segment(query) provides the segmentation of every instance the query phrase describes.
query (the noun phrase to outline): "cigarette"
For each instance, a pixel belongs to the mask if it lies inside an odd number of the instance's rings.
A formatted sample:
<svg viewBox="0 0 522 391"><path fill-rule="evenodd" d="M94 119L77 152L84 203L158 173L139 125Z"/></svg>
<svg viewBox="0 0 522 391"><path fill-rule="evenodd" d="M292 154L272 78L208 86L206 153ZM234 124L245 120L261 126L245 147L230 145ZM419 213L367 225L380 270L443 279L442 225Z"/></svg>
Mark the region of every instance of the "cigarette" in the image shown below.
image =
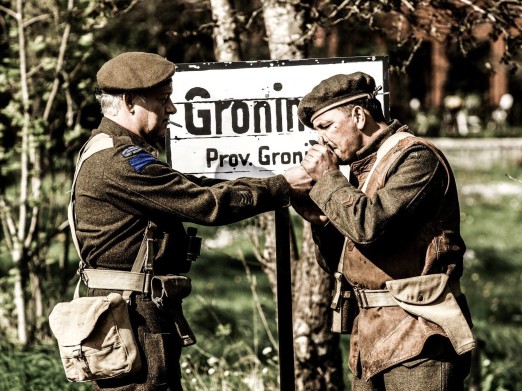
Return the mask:
<svg viewBox="0 0 522 391"><path fill-rule="evenodd" d="M178 127L182 127L182 125L175 122L169 120L168 123Z"/></svg>

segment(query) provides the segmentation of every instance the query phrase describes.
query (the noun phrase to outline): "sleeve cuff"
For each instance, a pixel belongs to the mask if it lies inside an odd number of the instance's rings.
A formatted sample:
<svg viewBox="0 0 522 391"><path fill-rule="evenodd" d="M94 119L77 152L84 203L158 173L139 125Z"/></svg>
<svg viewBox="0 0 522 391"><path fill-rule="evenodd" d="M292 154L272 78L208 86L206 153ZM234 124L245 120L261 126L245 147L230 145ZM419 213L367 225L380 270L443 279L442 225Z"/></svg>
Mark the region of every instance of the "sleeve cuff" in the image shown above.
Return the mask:
<svg viewBox="0 0 522 391"><path fill-rule="evenodd" d="M332 170L325 173L322 178L317 181L314 186L310 192L310 197L320 208L324 210L324 206L328 203L334 193L340 189L346 187L350 185L345 175L339 170Z"/></svg>
<svg viewBox="0 0 522 391"><path fill-rule="evenodd" d="M272 197L278 201L280 207L288 207L291 205L290 200L290 186L287 181L283 175L277 175L272 177L267 178L267 187L269 190Z"/></svg>

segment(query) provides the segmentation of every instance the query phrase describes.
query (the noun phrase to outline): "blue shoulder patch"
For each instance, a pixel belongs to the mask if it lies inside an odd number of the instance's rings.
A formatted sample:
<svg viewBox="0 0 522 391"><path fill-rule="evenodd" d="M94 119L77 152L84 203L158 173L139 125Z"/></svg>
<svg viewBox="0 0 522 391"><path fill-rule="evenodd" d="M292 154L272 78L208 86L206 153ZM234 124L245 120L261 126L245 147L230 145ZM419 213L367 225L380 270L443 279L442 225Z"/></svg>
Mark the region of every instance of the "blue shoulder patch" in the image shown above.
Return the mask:
<svg viewBox="0 0 522 391"><path fill-rule="evenodd" d="M148 165L152 163L157 161L157 159L152 155L148 153L144 152L139 152L141 153L138 153L128 160L129 163L134 169L137 173L141 173L142 170Z"/></svg>

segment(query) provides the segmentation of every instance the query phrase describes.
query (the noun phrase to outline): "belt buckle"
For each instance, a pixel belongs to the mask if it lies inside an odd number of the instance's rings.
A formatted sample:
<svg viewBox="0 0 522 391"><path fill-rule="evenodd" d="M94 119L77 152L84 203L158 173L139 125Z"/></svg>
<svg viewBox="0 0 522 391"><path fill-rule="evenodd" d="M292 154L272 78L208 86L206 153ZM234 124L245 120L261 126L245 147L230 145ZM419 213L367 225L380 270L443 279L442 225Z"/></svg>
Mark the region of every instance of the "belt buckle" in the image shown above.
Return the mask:
<svg viewBox="0 0 522 391"><path fill-rule="evenodd" d="M334 291L332 291L333 298L331 303L330 308L336 311L338 311L342 292L342 275L339 271L334 274L335 280L335 287Z"/></svg>
<svg viewBox="0 0 522 391"><path fill-rule="evenodd" d="M361 308L367 308L368 306L368 301L365 292L366 291L362 288L357 287L353 287L354 294L356 299L358 303Z"/></svg>

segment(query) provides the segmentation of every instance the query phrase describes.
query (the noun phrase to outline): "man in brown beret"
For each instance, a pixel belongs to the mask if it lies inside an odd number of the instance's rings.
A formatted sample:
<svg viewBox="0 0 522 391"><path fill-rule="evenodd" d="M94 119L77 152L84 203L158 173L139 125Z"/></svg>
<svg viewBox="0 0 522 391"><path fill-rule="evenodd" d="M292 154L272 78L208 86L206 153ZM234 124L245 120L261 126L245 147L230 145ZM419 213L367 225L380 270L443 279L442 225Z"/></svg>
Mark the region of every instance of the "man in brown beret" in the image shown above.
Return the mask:
<svg viewBox="0 0 522 391"><path fill-rule="evenodd" d="M141 350L141 370L123 377L96 381L95 390L181 390L179 364L180 348L196 342L181 312L181 299L191 291L187 277L175 279L175 293L164 297L161 284L159 294L142 282L140 286L133 287L132 276L142 277L144 269L158 284L165 275L168 281L187 272L198 251L196 237L185 232L184 222L206 225L220 225L232 223L267 211L288 206L290 195L295 195L298 188L290 184L294 177L301 180L299 171L263 179L246 178L228 181L184 175L158 159L153 145L165 136L169 118L176 110L171 100L172 86L171 79L176 69L173 63L156 54L136 52L129 52L115 57L102 66L97 75L99 90L97 96L103 115L101 122L81 154L82 158L73 187L73 234L83 263L82 275L90 296L99 296L131 290L129 310L132 324ZM171 308L165 308L165 297L172 304ZM109 279L111 271L119 272Z"/></svg>
<svg viewBox="0 0 522 391"><path fill-rule="evenodd" d="M308 199L293 199L296 210L311 222L319 263L336 281L332 299L333 321L332 330L351 334L349 364L353 374L353 390L462 390L464 380L469 372L470 352L475 344L471 331L471 320L466 300L460 289L459 280L463 272L463 257L465 246L460 234L460 214L455 180L448 162L440 151L427 141L415 136L409 128L396 120L386 123L377 94L379 90L371 76L361 72L336 75L324 80L302 99L297 112L301 122L317 131L320 142L311 148L301 164L314 181ZM349 165L349 178L339 170L341 165Z"/></svg>

